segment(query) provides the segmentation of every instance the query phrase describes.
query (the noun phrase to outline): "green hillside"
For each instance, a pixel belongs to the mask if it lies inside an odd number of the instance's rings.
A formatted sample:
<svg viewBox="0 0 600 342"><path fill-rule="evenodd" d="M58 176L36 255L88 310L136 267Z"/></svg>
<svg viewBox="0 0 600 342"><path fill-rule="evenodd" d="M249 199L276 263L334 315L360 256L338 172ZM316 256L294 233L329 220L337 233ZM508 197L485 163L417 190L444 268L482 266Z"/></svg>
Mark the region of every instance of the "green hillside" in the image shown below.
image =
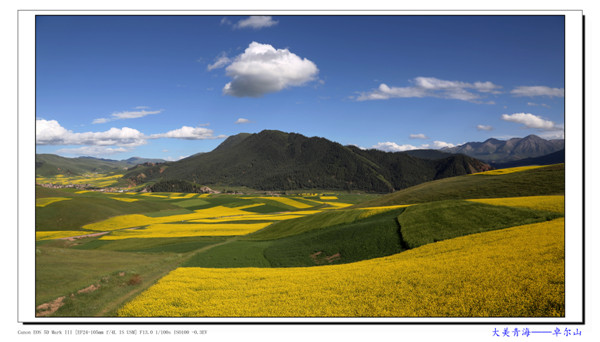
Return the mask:
<svg viewBox="0 0 600 342"><path fill-rule="evenodd" d="M468 175L432 181L395 192L357 205L359 207L381 206L420 203L451 199L460 199L506 197L544 195L564 194L565 182L564 164L558 164L525 171L495 175Z"/></svg>
<svg viewBox="0 0 600 342"><path fill-rule="evenodd" d="M35 166L36 168L36 175L44 177L53 176L60 174L69 176L72 175L81 175L85 173L105 173L109 172L122 171L127 168L127 164L122 162L116 161L82 157L76 158L67 158L51 154L36 154Z"/></svg>
<svg viewBox="0 0 600 342"><path fill-rule="evenodd" d="M408 207L402 214L398 216L398 221L401 227L402 236L409 248L415 248L427 244L466 235L504 228L554 219L562 216L561 214L529 209L490 205L459 200L446 200L421 204Z"/></svg>

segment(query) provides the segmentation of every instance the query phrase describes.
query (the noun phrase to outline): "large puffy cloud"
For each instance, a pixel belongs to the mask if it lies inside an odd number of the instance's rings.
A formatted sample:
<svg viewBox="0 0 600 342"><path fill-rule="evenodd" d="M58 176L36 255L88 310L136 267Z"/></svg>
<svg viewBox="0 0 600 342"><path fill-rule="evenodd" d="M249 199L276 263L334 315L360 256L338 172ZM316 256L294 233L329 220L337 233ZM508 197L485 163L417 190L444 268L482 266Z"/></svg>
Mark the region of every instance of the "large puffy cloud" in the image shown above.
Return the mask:
<svg viewBox="0 0 600 342"><path fill-rule="evenodd" d="M92 132L76 133L63 127L55 120L36 119L36 144L43 145L96 145L105 146L109 145L132 146L137 146L145 144L146 140L144 134L135 129L126 127L120 128L112 128L106 131L100 132Z"/></svg>
<svg viewBox="0 0 600 342"><path fill-rule="evenodd" d="M226 136L220 135L215 137L213 134L213 130L203 127L197 127L183 126L183 127L164 133L151 135L149 138L153 139L162 138L172 138L190 140L199 140L212 139L223 138Z"/></svg>
<svg viewBox="0 0 600 342"><path fill-rule="evenodd" d="M63 127L55 120L36 119L36 144L41 145L86 145L86 147L59 150L60 152L72 154L84 154L93 155L110 154L128 151L134 147L146 144L148 139L168 138L192 140L217 139L226 138L224 135L215 136L213 130L203 127L190 127L186 126L164 133L155 134L147 136L138 130L126 127L120 128L112 128L106 131L100 132L92 132L76 133ZM108 146L118 146L118 148L108 148Z"/></svg>
<svg viewBox="0 0 600 342"><path fill-rule="evenodd" d="M537 96L558 97L564 97L564 88L552 88L545 86L519 86L509 92L515 96L521 96L532 97Z"/></svg>
<svg viewBox="0 0 600 342"><path fill-rule="evenodd" d="M231 82L227 83L223 89L224 94L240 97L260 97L265 94L280 91L286 88L303 85L310 81L315 80L319 71L315 63L305 58L300 57L286 49L275 49L272 45L252 42L241 55L237 56L234 60L226 69L226 74L232 78Z"/></svg>
<svg viewBox="0 0 600 342"><path fill-rule="evenodd" d="M405 87L391 87L383 83L376 89L369 92L360 93L356 100L360 101L371 100L381 100L393 98L434 97L459 100L479 103L482 98L482 93L487 93L498 94L501 87L488 81L484 82L467 83L467 82L444 80L432 77L417 77L412 80L413 85Z"/></svg>
<svg viewBox="0 0 600 342"><path fill-rule="evenodd" d="M522 124L529 128L544 130L553 130L557 129L557 125L553 122L542 118L539 116L534 115L530 113L516 113L512 114L502 114L501 118L506 121L518 123Z"/></svg>

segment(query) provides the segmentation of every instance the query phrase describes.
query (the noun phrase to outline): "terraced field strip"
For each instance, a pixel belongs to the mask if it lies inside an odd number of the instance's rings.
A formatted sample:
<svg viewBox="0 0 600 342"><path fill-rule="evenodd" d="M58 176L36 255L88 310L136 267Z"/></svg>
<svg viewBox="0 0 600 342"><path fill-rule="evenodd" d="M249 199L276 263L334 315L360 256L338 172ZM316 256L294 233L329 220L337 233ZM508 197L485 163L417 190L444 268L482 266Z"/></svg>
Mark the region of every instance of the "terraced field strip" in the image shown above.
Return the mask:
<svg viewBox="0 0 600 342"><path fill-rule="evenodd" d="M545 210L564 214L565 200L564 195L550 195L546 196L533 196L513 197L497 198L475 199L469 199L469 201L494 205L528 208L538 210Z"/></svg>
<svg viewBox="0 0 600 342"><path fill-rule="evenodd" d="M510 173L519 172L535 169L543 167L546 167L547 165L535 165L531 166L524 166L509 168L493 170L469 174L472 175L495 175L506 174Z"/></svg>
<svg viewBox="0 0 600 342"><path fill-rule="evenodd" d="M162 223L152 224L142 229L127 229L114 231L109 235L104 236L99 240L114 240L134 238L161 238L184 237L207 236L230 236L245 235L261 229L271 224L271 222L265 223L245 223L241 224L229 223L216 223L212 224L192 223Z"/></svg>
<svg viewBox="0 0 600 342"><path fill-rule="evenodd" d="M36 198L36 207L44 207L56 202L67 200L69 200L72 198L62 197L45 197L43 198Z"/></svg>

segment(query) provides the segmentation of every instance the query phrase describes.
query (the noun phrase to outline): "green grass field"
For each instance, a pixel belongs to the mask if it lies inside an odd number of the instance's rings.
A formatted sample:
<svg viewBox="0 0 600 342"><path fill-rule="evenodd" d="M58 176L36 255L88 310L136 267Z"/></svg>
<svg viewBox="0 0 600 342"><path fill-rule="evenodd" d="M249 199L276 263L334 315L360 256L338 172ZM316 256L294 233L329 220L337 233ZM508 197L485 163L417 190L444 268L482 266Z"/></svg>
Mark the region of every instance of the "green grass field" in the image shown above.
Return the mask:
<svg viewBox="0 0 600 342"><path fill-rule="evenodd" d="M401 256L424 247L432 250L442 241L536 223L557 222L564 214L564 164L511 173L471 175L449 178L422 184L387 195L320 192L304 193L299 191L278 197L269 197L263 194L241 195L224 194L212 195L157 193L108 193L36 187L36 197L41 205L36 207L36 231L56 234L45 240L36 241L36 306L63 297L61 307L50 316L114 316L122 307L171 271L180 268L234 269L245 270L255 267L260 269L317 268L352 265L369 260L374 263L381 258ZM207 223L271 223L262 229L246 235L176 237L176 233L190 224L197 224L194 219ZM151 222L171 223L173 237L130 237L132 232L120 231L131 228L145 230ZM53 239L70 234L102 233L128 237L120 239L106 239L101 236ZM428 266L450 275L453 264ZM107 218L111 222L126 222L103 232L103 223ZM547 306L564 310L564 303L556 303L556 295ZM410 284L428 283L414 274ZM527 295L527 288L514 290L513 295ZM97 223L93 232L81 228L92 223ZM443 304L445 293L439 293L435 300ZM536 265L535 260L522 260L527 265ZM456 312L470 312L467 307ZM475 199L488 199L484 201L466 201ZM538 314L545 309L530 311ZM478 262L468 259L465 264ZM118 216L130 215L127 220ZM463 284L469 289L474 284Z"/></svg>

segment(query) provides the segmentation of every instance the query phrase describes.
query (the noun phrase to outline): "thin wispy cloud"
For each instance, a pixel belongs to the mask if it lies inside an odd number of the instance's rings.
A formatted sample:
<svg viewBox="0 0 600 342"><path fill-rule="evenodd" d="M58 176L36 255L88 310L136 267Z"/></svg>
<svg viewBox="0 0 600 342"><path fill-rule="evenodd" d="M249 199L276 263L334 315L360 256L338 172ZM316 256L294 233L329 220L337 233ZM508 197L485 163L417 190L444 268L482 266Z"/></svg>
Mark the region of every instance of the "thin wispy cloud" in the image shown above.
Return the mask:
<svg viewBox="0 0 600 342"><path fill-rule="evenodd" d="M552 88L545 86L519 86L509 92L514 96L531 97L539 96L552 97L564 97L564 88Z"/></svg>
<svg viewBox="0 0 600 342"><path fill-rule="evenodd" d="M409 137L411 139L428 139L426 135L421 133L417 134L410 134Z"/></svg>
<svg viewBox="0 0 600 342"><path fill-rule="evenodd" d="M489 125L484 125L480 124L478 125L477 126L477 130L482 131L491 131L493 128L493 126Z"/></svg>
<svg viewBox="0 0 600 342"><path fill-rule="evenodd" d="M110 155L127 152L131 151L132 148L120 147L95 146L94 146L84 146L77 148L66 148L58 149L55 153L72 155L99 156Z"/></svg>
<svg viewBox="0 0 600 342"><path fill-rule="evenodd" d="M251 16L241 20L234 24L232 28L239 29L250 28L255 30L273 26L278 24L278 21L274 20L271 16Z"/></svg>
<svg viewBox="0 0 600 342"><path fill-rule="evenodd" d="M195 140L218 139L225 138L225 135L214 136L214 130L203 127L198 127L182 126L181 128L169 131L165 133L155 134L149 136L149 139L167 138L171 138L189 140Z"/></svg>
<svg viewBox="0 0 600 342"><path fill-rule="evenodd" d="M433 97L466 101L476 103L484 103L493 104L493 101L487 102L483 102L484 97L488 94L499 94L501 86L496 85L489 81L469 83L467 82L444 80L432 77L417 77L411 80L412 85L403 87L391 87L383 83L376 89L366 92L362 92L355 98L357 101L378 100L385 100L393 98L412 98Z"/></svg>
<svg viewBox="0 0 600 342"><path fill-rule="evenodd" d="M301 86L316 79L319 71L316 64L306 58L300 57L286 49L277 49L270 45L252 42L241 55L237 56L226 69L227 76L231 77L232 81L226 84L223 90L223 94L239 97L260 97L266 94L280 91L287 88Z"/></svg>
<svg viewBox="0 0 600 342"><path fill-rule="evenodd" d="M222 68L229 64L231 61L231 59L227 57L226 53L222 52L221 54L217 56L212 64L207 65L207 71L211 71L215 69Z"/></svg>
<svg viewBox="0 0 600 342"><path fill-rule="evenodd" d="M98 118L93 120L92 124L98 124L105 123L117 120L141 118L150 115L160 114L164 110L156 110L152 111L146 110L148 107L143 106L135 107L136 111L128 111L116 112L112 113L109 117L103 118Z"/></svg>

